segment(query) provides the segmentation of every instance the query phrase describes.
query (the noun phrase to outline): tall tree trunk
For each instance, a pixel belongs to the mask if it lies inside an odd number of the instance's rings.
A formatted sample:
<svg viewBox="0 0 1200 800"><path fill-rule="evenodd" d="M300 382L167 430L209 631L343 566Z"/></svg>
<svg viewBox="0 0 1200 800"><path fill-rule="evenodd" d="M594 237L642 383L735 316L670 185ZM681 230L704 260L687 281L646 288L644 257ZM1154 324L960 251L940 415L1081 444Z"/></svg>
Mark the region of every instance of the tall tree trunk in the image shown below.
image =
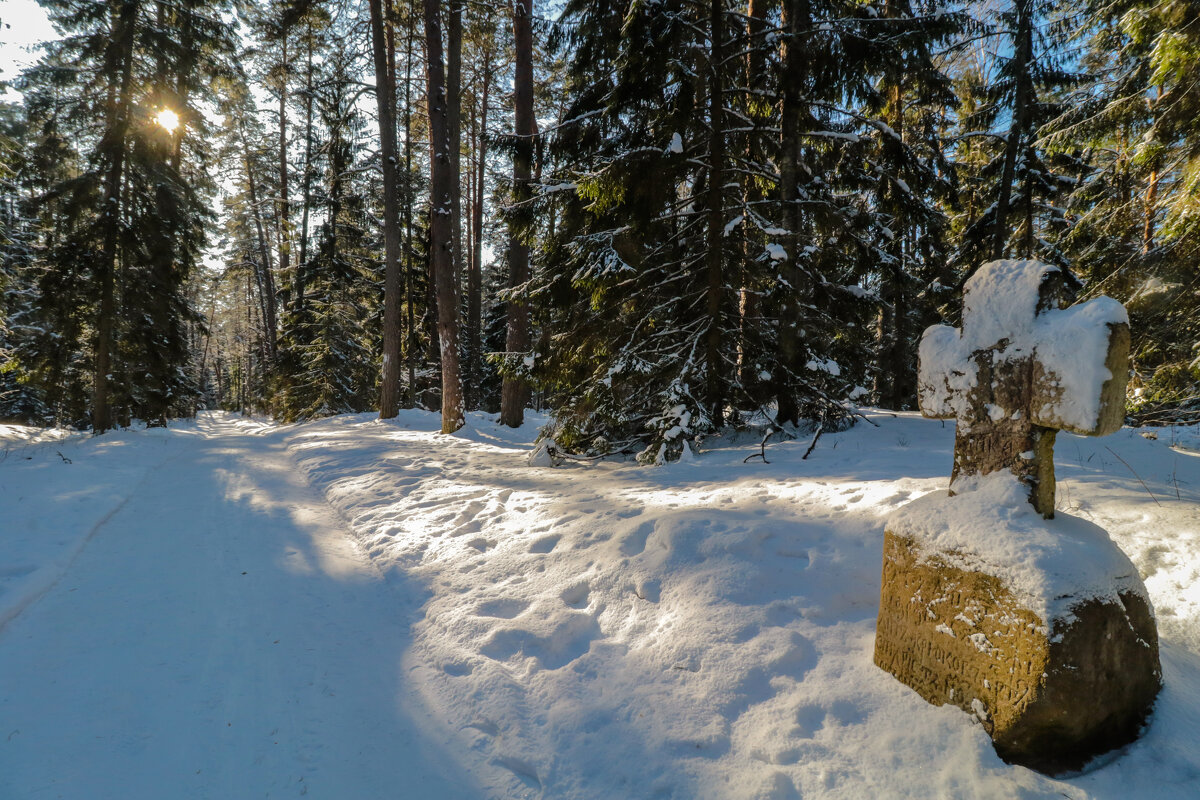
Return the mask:
<svg viewBox="0 0 1200 800"><path fill-rule="evenodd" d="M412 110L411 95L415 30L410 17L406 32L405 86L404 109L404 147L405 153L404 192L405 234L404 245L405 317L404 352L407 365L407 389L405 401L410 407L416 402L416 366L419 349L416 338L416 277L414 266L413 237L414 233L413 218L412 164L413 158L412 131Z"/></svg>
<svg viewBox="0 0 1200 800"><path fill-rule="evenodd" d="M298 259L293 280L293 308L299 314L304 311L307 280L310 207L312 200L312 171L311 167L313 143L313 95L314 91L313 78L313 34L311 22L309 21L306 40L305 107L305 143L304 164L302 174L302 217Z"/></svg>
<svg viewBox="0 0 1200 800"><path fill-rule="evenodd" d="M1153 169L1149 175L1145 201L1142 243L1142 250L1143 254L1149 253L1153 246L1157 200L1160 177L1157 169Z"/></svg>
<svg viewBox="0 0 1200 800"><path fill-rule="evenodd" d="M285 27L282 34L282 62L279 93L279 126L278 149L279 189L279 265L281 280L286 288L291 278L291 240L287 145L287 113L286 108L288 93L287 75L288 55L288 28Z"/></svg>
<svg viewBox="0 0 1200 800"><path fill-rule="evenodd" d="M783 0L783 24L785 35L782 56L782 78L779 199L786 239L786 259L780 262L780 272L785 284L779 309L779 362L772 376L776 386L777 424L799 423L799 408L797 400L795 382L799 367L801 341L798 334L799 314L802 304L802 278L798 263L803 216L798 196L801 156L801 137L808 111L804 103L805 68L802 38L811 25L809 0Z"/></svg>
<svg viewBox="0 0 1200 800"><path fill-rule="evenodd" d="M476 170L472 214L472 230L473 240L468 278L468 367L473 387L473 401L476 406L480 403L479 385L482 377L482 269L483 209L485 198L485 169L487 154L487 123L491 76L491 51L485 51L481 77L482 87L475 144Z"/></svg>
<svg viewBox="0 0 1200 800"><path fill-rule="evenodd" d="M1153 247L1157 201L1160 178L1159 167L1159 158L1155 157L1148 180L1144 209L1144 215L1142 239L1142 254L1148 254ZM1153 114L1153 112L1162 96L1162 86L1158 85L1156 88L1155 99L1146 101Z"/></svg>
<svg viewBox="0 0 1200 800"><path fill-rule="evenodd" d="M239 124L239 136L243 150L243 161L246 174L247 188L251 206L251 215L255 224L259 253L261 276L264 329L268 364L273 366L277 356L277 327L275 287L271 258L263 223L257 188L257 182L254 175L250 151L244 128Z"/></svg>
<svg viewBox="0 0 1200 800"><path fill-rule="evenodd" d="M121 6L114 22L111 56L106 59L109 75L119 76L117 91L108 93L110 100L105 134L101 144L108 152L108 167L105 175L103 199L103 245L97 271L97 280L100 290L100 303L96 329L92 415L92 427L95 434L103 433L111 427L110 389L109 385L115 316L115 289L119 235L123 213L121 198L124 176L125 152L132 93L134 35L139 6L137 2L126 2Z"/></svg>
<svg viewBox="0 0 1200 800"><path fill-rule="evenodd" d="M709 165L707 197L706 309L708 324L705 339L706 382L705 397L712 425L719 428L724 425L724 371L722 361L722 332L721 319L724 302L723 250L725 162L724 92L721 71L724 65L724 20L722 0L710 0L710 39L711 43L709 89L710 123Z"/></svg>
<svg viewBox="0 0 1200 800"><path fill-rule="evenodd" d="M450 242L454 284L457 292L460 286L464 263L463 257L461 156L462 142L462 67L463 5L462 0L450 0L448 9L446 83L448 155L450 172L453 177L449 204L451 229ZM474 390L472 377L469 370L465 376L465 392L469 393ZM456 308L456 314L462 312Z"/></svg>
<svg viewBox="0 0 1200 800"><path fill-rule="evenodd" d="M996 214L991 257L995 259L1003 258L1008 236L1008 220L1017 159L1025 137L1028 114L1033 92L1032 79L1029 66L1033 50L1033 25L1031 0L1016 0L1017 26L1014 36L1013 63L1017 65L1011 126L1006 140L1004 158L996 206Z"/></svg>
<svg viewBox="0 0 1200 800"><path fill-rule="evenodd" d="M529 281L529 248L519 231L519 219L528 213L524 205L531 196L532 159L536 132L533 97L533 49L532 30L533 0L516 0L512 6L515 62L514 93L515 129L517 142L513 158L513 197L515 206L509 232L509 286L511 290L522 286ZM506 341L506 350L510 358L527 351L530 345L529 310L525 298L513 295L508 302ZM524 420L523 414L529 395L528 383L520 377L505 377L502 386L500 423L512 427L520 427Z"/></svg>
<svg viewBox="0 0 1200 800"><path fill-rule="evenodd" d="M750 346L748 338L761 312L758 293L751 284L751 266L756 256L755 247L761 247L762 241L750 233L755 229L748 218L764 198L762 187L757 176L746 175L743 180L743 200L747 219L743 222L741 278L738 301L738 355L737 360L738 380L741 386L749 388L759 383L759 371L748 362ZM761 129L767 128L772 123L764 108L765 101L755 93L748 91L749 87L758 85L765 76L765 44L767 4L766 0L748 0L746 19L747 48L745 78L745 114L752 124L746 134L745 151L754 164L765 162L760 144Z"/></svg>
<svg viewBox="0 0 1200 800"><path fill-rule="evenodd" d="M907 275L905 246L908 240L905 231L898 230L886 246L891 261L882 267L880 292L881 300L877 328L875 393L879 404L886 408L899 408L905 401L909 355L905 350L906 334L904 327L905 314L909 306L905 291ZM881 136L881 148L903 148L904 126L904 80L901 65L895 65L883 82L886 105L884 112L885 120L895 133L898 141ZM883 14L886 19L900 18L902 10L894 0L885 0ZM880 193L894 193L896 189L886 186L900 176L889 174L880 176L880 181L885 183ZM895 158L890 161L899 169L903 159ZM890 206L897 209L902 201L893 199Z"/></svg>
<svg viewBox="0 0 1200 800"><path fill-rule="evenodd" d="M396 173L397 167L394 113L395 105L394 73L389 62L384 29L382 0L369 0L373 54L376 77L376 96L380 131L384 200L384 243L385 247L383 360L381 380L380 417L385 420L397 416L399 407L401 351L400 308L401 293L400 270L400 238Z"/></svg>
<svg viewBox="0 0 1200 800"><path fill-rule="evenodd" d="M453 271L451 210L452 192L458 177L452 173L447 115L448 111L444 77L439 0L424 0L424 15L426 46L427 95L431 151L431 183L430 254L436 290L439 341L442 372L441 403L443 433L452 433L464 425L462 390L458 349L458 317L459 309Z"/></svg>

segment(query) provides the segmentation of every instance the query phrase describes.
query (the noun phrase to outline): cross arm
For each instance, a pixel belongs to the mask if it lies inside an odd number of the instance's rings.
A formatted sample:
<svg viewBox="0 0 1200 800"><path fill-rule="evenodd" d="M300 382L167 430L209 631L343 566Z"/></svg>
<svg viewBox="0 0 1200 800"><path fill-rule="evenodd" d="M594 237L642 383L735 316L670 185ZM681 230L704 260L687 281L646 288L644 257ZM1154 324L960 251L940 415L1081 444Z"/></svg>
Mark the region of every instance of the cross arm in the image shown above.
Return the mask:
<svg viewBox="0 0 1200 800"><path fill-rule="evenodd" d="M1039 328L1033 366L1033 390L1030 406L1031 421L1043 427L1064 430L1081 435L1102 436L1118 431L1124 422L1126 389L1129 369L1130 335L1127 314L1119 302L1106 297L1100 297L1079 305L1049 314Z"/></svg>
<svg viewBox="0 0 1200 800"><path fill-rule="evenodd" d="M938 419L950 419L958 416L967 391L975 384L976 367L969 359L957 328L945 325L933 325L926 329L921 339L919 350L918 399L921 412L926 417Z"/></svg>

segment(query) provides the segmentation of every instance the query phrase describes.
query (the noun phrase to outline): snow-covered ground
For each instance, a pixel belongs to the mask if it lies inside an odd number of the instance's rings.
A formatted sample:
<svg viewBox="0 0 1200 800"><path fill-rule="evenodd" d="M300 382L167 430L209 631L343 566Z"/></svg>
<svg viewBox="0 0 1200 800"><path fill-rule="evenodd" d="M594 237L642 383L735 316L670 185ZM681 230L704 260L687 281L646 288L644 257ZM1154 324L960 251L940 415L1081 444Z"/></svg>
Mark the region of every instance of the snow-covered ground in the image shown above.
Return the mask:
<svg viewBox="0 0 1200 800"><path fill-rule="evenodd" d="M1059 508L1105 527L1140 569L1157 610L1166 685L1144 738L1080 776L1053 780L998 760L980 726L956 707L932 708L872 663L884 517L911 499L946 487L954 427L908 415L870 414L876 424L823 436L806 462L807 440L775 444L746 464L758 442L714 442L695 462L656 467L603 463L528 466L538 419L516 432L475 414L456 436L441 435L436 414L407 412L387 423L362 414L284 428L217 414L167 430L126 431L95 438L0 427L0 797L133 798L191 797L444 798L1188 798L1200 794L1200 437L1197 428L1158 429L1154 441L1129 428L1101 440L1059 435Z"/></svg>

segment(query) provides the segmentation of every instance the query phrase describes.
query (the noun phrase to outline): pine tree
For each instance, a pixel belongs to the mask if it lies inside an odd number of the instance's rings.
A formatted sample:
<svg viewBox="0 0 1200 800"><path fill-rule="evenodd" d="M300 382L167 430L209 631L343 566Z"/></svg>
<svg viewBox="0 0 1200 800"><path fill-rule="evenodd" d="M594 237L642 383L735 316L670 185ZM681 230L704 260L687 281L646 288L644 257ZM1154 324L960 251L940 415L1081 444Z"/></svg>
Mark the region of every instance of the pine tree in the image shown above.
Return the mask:
<svg viewBox="0 0 1200 800"><path fill-rule="evenodd" d="M437 306L437 329L441 370L441 397L442 431L449 434L457 430L465 423L459 352L459 312L458 291L453 270L453 229L450 223L451 200L458 177L452 170L458 161L450 158L450 137L442 42L441 11L438 0L423 0L426 50L426 99L428 105L430 150L430 261Z"/></svg>
<svg viewBox="0 0 1200 800"><path fill-rule="evenodd" d="M526 217L532 195L530 186L537 128L534 112L533 37L534 0L515 0L512 5L515 66L514 90L513 181L513 208L510 212L508 258L509 278L508 319L505 349L508 358L524 362L530 348L530 312L525 294L529 273L530 248L526 239L530 226ZM521 427L529 394L527 381L517 364L512 364L503 381L500 422L511 427Z"/></svg>
<svg viewBox="0 0 1200 800"><path fill-rule="evenodd" d="M1059 65L1063 58L1052 29L1047 35L1045 25L1052 8L1047 0L1015 0L995 16L1003 48L1009 49L1009 56L1000 56L995 78L986 90L986 100L972 116L964 120L965 131L992 130L1001 144L994 158L984 166L980 177L987 183L986 195L996 198L966 225L957 258L969 273L988 260L1006 257L1036 258L1065 266L1065 258L1055 243L1066 224L1061 197L1074 183L1071 174L1079 166L1062 150L1057 164L1042 144L1040 129L1061 113L1059 92L1074 83L1078 76Z"/></svg>
<svg viewBox="0 0 1200 800"><path fill-rule="evenodd" d="M58 343L42 350L46 362L39 371L55 406L86 391L92 426L97 433L137 416L160 424L169 416L191 413L194 385L186 372L188 325L195 322L184 288L202 248L209 186L199 165L207 158L205 121L191 106L204 83L223 71L231 44L221 2L184 2L169 6L131 0L98 5L56 0L46 4L52 20L72 36L48 45L48 56L27 78L32 93L57 106L74 136L86 146L80 172L57 183L45 196L61 216L62 237L46 244L40 314L57 322ZM181 126L174 132L152 121L162 108L172 109ZM68 403L65 413L78 422L78 400ZM85 387L80 362L90 365L90 386Z"/></svg>
<svg viewBox="0 0 1200 800"><path fill-rule="evenodd" d="M1092 80L1069 98L1065 112L1050 127L1049 140L1060 148L1086 147L1088 169L1071 195L1071 210L1078 219L1063 245L1090 281L1089 292L1110 294L1128 304L1132 315L1134 362L1143 414L1175 413L1170 408L1200 408L1200 309L1196 265L1200 261L1195 188L1200 178L1200 92L1193 79L1200 66L1200 33L1194 29L1200 6L1193 2L1158 4L1135 0L1113 4L1093 3L1073 19L1074 27L1090 35L1084 64Z"/></svg>

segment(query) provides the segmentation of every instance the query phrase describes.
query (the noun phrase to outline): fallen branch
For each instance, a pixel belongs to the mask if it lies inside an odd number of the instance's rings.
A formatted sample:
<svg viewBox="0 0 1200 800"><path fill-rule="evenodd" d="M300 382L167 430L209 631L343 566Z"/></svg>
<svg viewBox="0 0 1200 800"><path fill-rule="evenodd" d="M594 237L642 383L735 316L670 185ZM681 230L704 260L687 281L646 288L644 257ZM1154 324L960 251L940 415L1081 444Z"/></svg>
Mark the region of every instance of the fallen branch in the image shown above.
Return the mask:
<svg viewBox="0 0 1200 800"><path fill-rule="evenodd" d="M805 461L815 448L818 441L824 430L822 422L818 427L812 440L808 448L802 458Z"/></svg>
<svg viewBox="0 0 1200 800"><path fill-rule="evenodd" d="M765 456L765 448L769 439L777 432L782 432L782 428L772 424L766 433L760 443L760 453L752 454L744 459L743 464L748 463L752 458L761 457L764 464L769 464Z"/></svg>

